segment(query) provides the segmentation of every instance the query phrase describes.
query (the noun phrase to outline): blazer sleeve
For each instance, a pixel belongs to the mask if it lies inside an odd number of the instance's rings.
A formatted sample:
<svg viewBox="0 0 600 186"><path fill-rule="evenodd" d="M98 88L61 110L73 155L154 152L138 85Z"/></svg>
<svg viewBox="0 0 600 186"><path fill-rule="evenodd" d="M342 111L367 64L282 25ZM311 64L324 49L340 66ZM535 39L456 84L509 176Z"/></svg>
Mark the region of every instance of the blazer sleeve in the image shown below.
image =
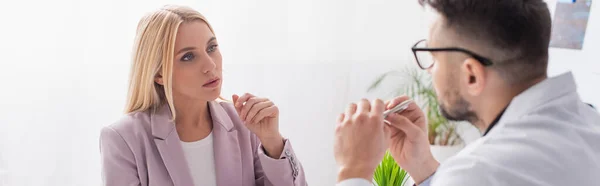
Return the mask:
<svg viewBox="0 0 600 186"><path fill-rule="evenodd" d="M306 186L307 184L302 166L296 157L289 140L285 138L283 151L279 159L274 159L265 154L262 144L259 144L255 154L254 163L255 167L256 185L259 186ZM257 137L253 136L255 141L259 141Z"/></svg>
<svg viewBox="0 0 600 186"><path fill-rule="evenodd" d="M120 134L112 128L106 127L101 130L100 141L101 164L103 185L108 186L139 186L140 182L138 175L133 152Z"/></svg>

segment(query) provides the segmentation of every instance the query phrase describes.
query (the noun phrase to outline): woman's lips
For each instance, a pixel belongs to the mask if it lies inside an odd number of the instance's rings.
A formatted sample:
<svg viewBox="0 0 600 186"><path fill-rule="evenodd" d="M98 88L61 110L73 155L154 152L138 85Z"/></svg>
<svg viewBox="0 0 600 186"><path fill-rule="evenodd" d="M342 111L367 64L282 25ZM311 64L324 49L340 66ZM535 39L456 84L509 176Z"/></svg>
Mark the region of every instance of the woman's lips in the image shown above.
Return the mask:
<svg viewBox="0 0 600 186"><path fill-rule="evenodd" d="M212 80L203 85L203 87L212 88L217 87L219 85L220 81L221 80L217 78L217 79Z"/></svg>

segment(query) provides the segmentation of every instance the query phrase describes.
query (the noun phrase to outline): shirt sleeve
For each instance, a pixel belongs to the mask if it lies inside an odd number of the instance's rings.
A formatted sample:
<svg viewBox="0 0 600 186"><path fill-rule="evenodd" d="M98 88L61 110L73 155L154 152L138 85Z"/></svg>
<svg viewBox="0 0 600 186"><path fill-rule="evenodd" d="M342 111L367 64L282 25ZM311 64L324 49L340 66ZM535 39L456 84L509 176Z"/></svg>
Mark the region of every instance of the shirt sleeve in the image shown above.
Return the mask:
<svg viewBox="0 0 600 186"><path fill-rule="evenodd" d="M350 179L344 180L335 185L338 186L373 186L373 184L367 180L366 179L358 178L352 178Z"/></svg>

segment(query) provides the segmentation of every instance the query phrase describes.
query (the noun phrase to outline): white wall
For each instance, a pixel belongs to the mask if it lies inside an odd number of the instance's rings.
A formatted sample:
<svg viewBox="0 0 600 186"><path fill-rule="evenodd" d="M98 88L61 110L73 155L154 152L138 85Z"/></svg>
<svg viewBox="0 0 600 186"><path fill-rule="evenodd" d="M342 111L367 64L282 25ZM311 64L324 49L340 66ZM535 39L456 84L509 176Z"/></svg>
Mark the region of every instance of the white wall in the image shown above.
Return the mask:
<svg viewBox="0 0 600 186"><path fill-rule="evenodd" d="M186 4L198 9L211 21L219 39L225 65L223 95L227 97L234 93L251 92L272 98L281 110L281 129L283 134L290 138L303 165L310 185L335 185L336 168L332 150L334 119L349 102L365 97L381 97L381 94L367 94L365 90L376 76L390 69L414 64L409 48L415 41L426 37L424 15L416 1L382 0L357 1L339 0L305 0L301 1L265 0L87 0L21 1L13 0L0 3L0 22L4 25L0 31L0 57L2 86L0 99L0 168L8 171L8 175L0 176L0 185L36 186L41 185L100 185L100 172L98 143L99 129L120 117L125 100L130 52L136 25L143 13L166 3ZM591 50L599 49L598 26L591 18L584 50L578 52L553 50L551 71L555 73L565 69L558 61L574 61L592 65ZM597 99L590 95L596 90L585 91L586 99Z"/></svg>

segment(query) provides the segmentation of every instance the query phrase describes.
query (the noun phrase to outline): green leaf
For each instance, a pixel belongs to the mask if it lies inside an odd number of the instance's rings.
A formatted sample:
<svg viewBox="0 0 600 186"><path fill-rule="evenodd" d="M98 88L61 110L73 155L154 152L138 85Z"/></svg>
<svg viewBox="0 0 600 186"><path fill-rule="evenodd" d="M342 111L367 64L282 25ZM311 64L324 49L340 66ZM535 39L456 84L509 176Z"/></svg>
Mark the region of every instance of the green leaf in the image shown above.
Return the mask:
<svg viewBox="0 0 600 186"><path fill-rule="evenodd" d="M373 178L375 182L378 186L402 186L405 184L409 177L406 171L399 167L398 165L389 152L386 153L382 161L376 169Z"/></svg>

